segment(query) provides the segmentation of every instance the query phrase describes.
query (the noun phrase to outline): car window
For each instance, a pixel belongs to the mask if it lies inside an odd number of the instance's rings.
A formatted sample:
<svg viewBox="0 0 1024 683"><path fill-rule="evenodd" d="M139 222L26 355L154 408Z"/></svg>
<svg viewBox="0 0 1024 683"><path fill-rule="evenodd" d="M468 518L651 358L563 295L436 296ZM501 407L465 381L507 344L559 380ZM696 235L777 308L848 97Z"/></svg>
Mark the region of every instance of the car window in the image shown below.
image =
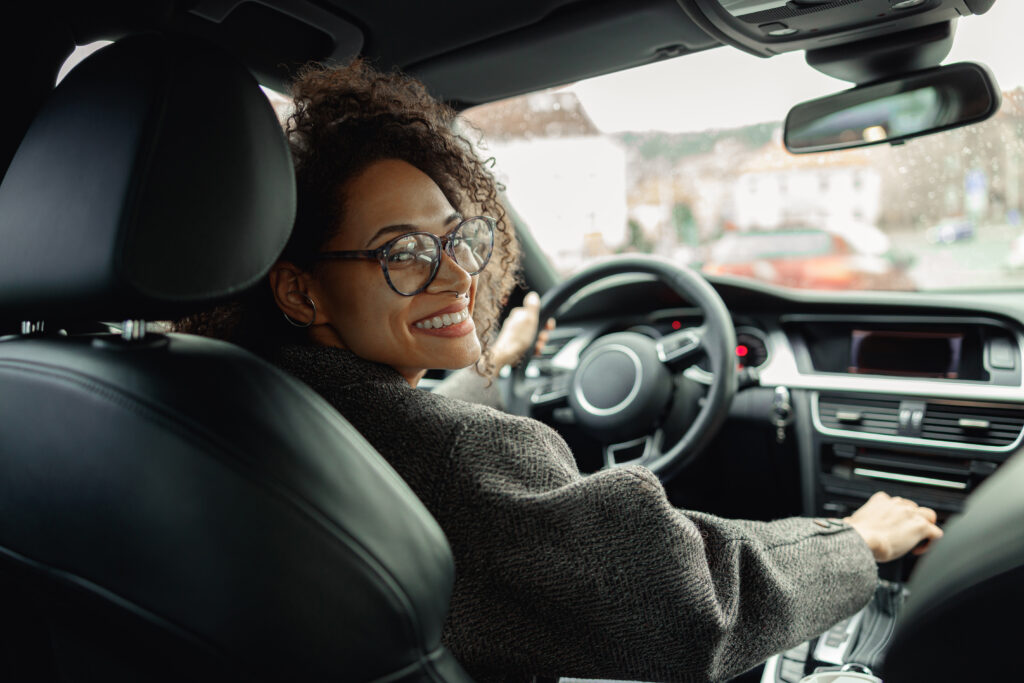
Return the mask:
<svg viewBox="0 0 1024 683"><path fill-rule="evenodd" d="M492 156L509 198L558 272L566 276L591 261L619 253L652 252L713 272L753 278L779 285L818 289L925 290L1020 287L1024 282L1024 74L1011 27L1024 25L1024 3L1001 3L984 16L960 20L953 52L946 62L976 60L990 65L1005 94L1001 111L984 123L913 140L905 144L799 156L786 153L781 142L781 123L791 105L851 86L807 67L801 52L763 60L727 47L469 109L465 117L484 133L485 155ZM786 268L763 265L783 258Z"/></svg>

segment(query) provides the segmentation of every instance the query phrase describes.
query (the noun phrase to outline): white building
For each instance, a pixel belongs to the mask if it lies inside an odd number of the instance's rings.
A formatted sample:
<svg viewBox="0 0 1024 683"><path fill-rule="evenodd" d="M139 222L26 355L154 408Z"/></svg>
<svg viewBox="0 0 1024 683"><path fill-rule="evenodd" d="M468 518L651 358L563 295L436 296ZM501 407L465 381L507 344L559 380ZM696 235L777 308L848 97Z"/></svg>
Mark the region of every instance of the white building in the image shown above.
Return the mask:
<svg viewBox="0 0 1024 683"><path fill-rule="evenodd" d="M572 92L547 92L520 97L475 108L466 115L486 135L486 149L482 154L495 157L497 177L505 184L507 196L543 246L557 270L568 273L574 270L586 260L612 251L625 241L627 220L626 181L626 152L616 141L600 134Z"/></svg>
<svg viewBox="0 0 1024 683"><path fill-rule="evenodd" d="M882 178L863 153L855 150L831 154L795 156L785 152L779 143L773 142L740 168L733 189L736 228L743 230L768 230L783 227L822 227L838 224L876 224L881 212Z"/></svg>
<svg viewBox="0 0 1024 683"><path fill-rule="evenodd" d="M613 250L624 241L627 221L625 151L611 139L594 136L542 138L496 142L489 145L497 161L499 176L505 178L507 196L542 244L558 270L568 272L577 268L585 257L598 255L590 252L595 249L595 235L600 235L605 246Z"/></svg>

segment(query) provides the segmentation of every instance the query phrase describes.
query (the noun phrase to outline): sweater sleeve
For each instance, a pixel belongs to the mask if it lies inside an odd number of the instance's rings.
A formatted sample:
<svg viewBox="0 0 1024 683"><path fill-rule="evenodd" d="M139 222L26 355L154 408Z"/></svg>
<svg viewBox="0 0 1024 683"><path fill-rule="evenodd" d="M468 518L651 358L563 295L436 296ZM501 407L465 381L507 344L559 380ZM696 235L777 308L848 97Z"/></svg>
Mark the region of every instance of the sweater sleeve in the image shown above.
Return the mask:
<svg viewBox="0 0 1024 683"><path fill-rule="evenodd" d="M456 581L446 633L449 647L478 680L504 680L515 674L677 681L719 681L741 673L772 655L818 634L868 603L877 581L876 567L867 545L848 525L798 518L769 522L736 521L672 508L659 481L649 470L632 465L581 477L565 443L555 432L532 420L508 416L497 421L493 416L465 425L454 444L446 498L460 503L439 512L456 560Z"/></svg>

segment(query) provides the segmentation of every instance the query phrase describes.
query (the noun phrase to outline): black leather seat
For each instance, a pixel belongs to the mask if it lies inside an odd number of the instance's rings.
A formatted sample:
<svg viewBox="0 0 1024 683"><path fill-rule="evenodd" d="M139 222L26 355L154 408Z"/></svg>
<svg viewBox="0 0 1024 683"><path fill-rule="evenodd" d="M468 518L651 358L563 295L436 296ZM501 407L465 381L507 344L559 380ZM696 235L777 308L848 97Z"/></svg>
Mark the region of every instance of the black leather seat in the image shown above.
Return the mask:
<svg viewBox="0 0 1024 683"><path fill-rule="evenodd" d="M1021 664L1017 657L1021 632L1020 621L1024 606L1024 453L1018 452L968 498L963 514L949 522L943 538L920 560L908 585L911 591L886 656L883 674L886 683L963 683L967 681L1005 681L1022 679Z"/></svg>
<svg viewBox="0 0 1024 683"><path fill-rule="evenodd" d="M290 160L273 112L249 73L214 49L179 39L152 35L128 38L89 57L56 89L31 126L0 186L0 319L46 322L45 332L7 336L0 345L0 680L211 680L464 681L468 678L439 641L454 574L450 550L439 527L403 482L345 420L311 390L256 357L226 343L182 335L139 334L141 320L165 319L247 288L263 278L287 238L295 208ZM82 320L131 321L123 335L62 335L57 329Z"/></svg>

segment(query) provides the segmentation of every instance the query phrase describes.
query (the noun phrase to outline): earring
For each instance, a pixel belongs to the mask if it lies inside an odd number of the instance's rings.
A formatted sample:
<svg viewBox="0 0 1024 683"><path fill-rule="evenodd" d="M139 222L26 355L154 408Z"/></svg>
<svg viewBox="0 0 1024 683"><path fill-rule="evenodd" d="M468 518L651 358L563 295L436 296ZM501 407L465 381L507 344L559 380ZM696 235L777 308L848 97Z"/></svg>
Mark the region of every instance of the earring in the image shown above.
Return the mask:
<svg viewBox="0 0 1024 683"><path fill-rule="evenodd" d="M299 292L296 290L291 290L287 294L297 293L304 297L313 311L313 315L310 321L305 323L301 323L297 322L286 313L283 312L284 317L288 323L295 327L302 328L307 328L312 326L315 322L317 310L314 301L307 294Z"/></svg>

